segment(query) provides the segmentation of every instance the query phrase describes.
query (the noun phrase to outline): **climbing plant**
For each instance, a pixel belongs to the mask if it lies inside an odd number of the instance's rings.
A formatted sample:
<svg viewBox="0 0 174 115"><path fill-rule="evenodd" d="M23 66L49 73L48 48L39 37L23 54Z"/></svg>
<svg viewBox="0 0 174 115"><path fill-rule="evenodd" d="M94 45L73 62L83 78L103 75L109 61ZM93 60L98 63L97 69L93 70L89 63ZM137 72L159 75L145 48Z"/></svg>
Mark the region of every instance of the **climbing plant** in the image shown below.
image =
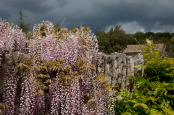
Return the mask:
<svg viewBox="0 0 174 115"><path fill-rule="evenodd" d="M1 56L0 61L2 60L3 55L9 55L14 62L12 66L10 66L4 79L4 85L3 104L7 105L4 111L5 115L12 115L17 114L24 115L45 115L43 114L62 115L72 114L80 115L84 114L88 115L97 114L105 114L110 112L109 105L109 99L108 92L106 88L105 82L100 81L95 72L95 64L97 63L98 47L98 43L96 37L89 28L85 28L83 27L70 30L66 28L61 28L60 31L56 31L54 26L51 22L47 21L43 21L43 22L34 26L33 32L30 36L30 39L26 38L22 32L17 26L13 26L6 22L1 20L0 23L0 35L1 43L0 47L1 51ZM26 49L29 49L28 58L22 61L13 56L14 51L19 51L21 52ZM5 50L8 53L4 54Z"/></svg>

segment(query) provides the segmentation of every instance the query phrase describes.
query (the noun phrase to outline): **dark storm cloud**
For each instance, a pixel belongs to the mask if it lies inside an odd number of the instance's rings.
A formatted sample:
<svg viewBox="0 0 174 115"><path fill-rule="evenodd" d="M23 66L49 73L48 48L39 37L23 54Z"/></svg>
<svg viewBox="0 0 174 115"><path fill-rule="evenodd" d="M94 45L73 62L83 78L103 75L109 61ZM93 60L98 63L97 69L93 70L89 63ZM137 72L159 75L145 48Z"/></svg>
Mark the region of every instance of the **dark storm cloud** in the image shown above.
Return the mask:
<svg viewBox="0 0 174 115"><path fill-rule="evenodd" d="M26 21L32 24L39 23L43 20L48 20L55 23L59 20L60 21L66 20L63 25L66 26L72 26L77 25L90 26L93 30L100 29L106 30L115 25L121 24L124 30L128 32L144 31L152 31L156 32L160 31L162 32L166 31L170 32L174 32L174 4L174 0L1 0L0 7L0 17L7 20L7 21L11 21L15 20L15 16L16 16L19 9L21 8L25 16L27 16Z"/></svg>

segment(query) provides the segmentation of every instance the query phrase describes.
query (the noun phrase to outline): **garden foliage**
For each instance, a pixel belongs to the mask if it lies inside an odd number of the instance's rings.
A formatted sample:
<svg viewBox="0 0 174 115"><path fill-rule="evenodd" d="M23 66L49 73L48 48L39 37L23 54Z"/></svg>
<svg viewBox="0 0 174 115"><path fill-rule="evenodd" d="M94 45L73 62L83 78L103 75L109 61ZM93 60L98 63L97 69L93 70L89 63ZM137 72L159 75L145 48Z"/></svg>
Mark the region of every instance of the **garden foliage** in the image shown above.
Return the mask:
<svg viewBox="0 0 174 115"><path fill-rule="evenodd" d="M119 95L122 96L122 99L117 99L115 102L115 114L118 115L168 115L166 114L173 115L174 113L174 78L173 80L174 74L174 59L172 58L165 57L164 55L160 55L158 50L155 49L155 45L153 44L147 39L146 42L147 42L147 46L144 50L144 56L145 64L140 67L144 67L145 73L143 77L139 76L130 77L130 79L134 80L136 84L136 88L134 92L128 92L125 88L125 91L121 91Z"/></svg>

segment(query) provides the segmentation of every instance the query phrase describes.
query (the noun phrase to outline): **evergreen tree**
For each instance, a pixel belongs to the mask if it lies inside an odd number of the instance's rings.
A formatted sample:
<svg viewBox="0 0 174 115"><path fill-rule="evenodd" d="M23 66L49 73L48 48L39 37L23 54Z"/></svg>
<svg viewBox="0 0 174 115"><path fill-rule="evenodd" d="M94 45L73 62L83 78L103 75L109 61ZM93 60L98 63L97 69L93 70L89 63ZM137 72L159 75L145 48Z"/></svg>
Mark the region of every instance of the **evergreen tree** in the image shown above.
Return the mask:
<svg viewBox="0 0 174 115"><path fill-rule="evenodd" d="M18 17L17 25L21 28L23 32L27 33L29 30L29 25L31 24L26 24L24 21L24 16L21 9L18 11L18 14L17 19Z"/></svg>

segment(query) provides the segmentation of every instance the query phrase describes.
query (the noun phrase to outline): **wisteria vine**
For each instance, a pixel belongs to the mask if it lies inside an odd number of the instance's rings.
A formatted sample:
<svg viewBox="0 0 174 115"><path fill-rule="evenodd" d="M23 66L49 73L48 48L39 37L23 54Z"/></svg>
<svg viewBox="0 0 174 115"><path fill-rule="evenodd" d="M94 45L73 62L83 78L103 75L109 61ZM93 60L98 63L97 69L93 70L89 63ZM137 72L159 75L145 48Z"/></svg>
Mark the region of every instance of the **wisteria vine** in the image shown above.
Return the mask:
<svg viewBox="0 0 174 115"><path fill-rule="evenodd" d="M13 65L13 61L12 63L13 58L12 56L12 52L17 50L20 51L22 51L24 47L25 48L27 41L24 37L24 36L21 29L20 29L16 26L11 25L7 22L0 19L0 68L2 65L2 61L3 61L2 57L5 55L7 56L5 57L8 62L5 66L6 66L7 69L4 74L5 77L4 78L3 91L4 89L3 99L5 107L5 115L13 115L15 112L15 102L16 90L17 86L18 78L16 75L15 67Z"/></svg>
<svg viewBox="0 0 174 115"><path fill-rule="evenodd" d="M28 42L25 38L24 35L20 29L16 26L12 26L8 23L1 20L0 23L0 62L2 61L2 57L7 50L13 59L12 53L15 51L23 51L27 46L29 49L29 54L30 58L26 59L25 62L14 64L12 69L10 70L11 74L6 76L4 80L4 103L8 106L6 109L5 114L15 115L16 110L15 106L16 94L16 88L20 87L20 98L19 115L38 115L42 114L61 115L103 115L109 112L108 105L109 101L109 97L108 92L106 89L106 85L98 80L96 74L95 69L95 65L97 62L98 49L98 45L96 37L89 28L80 27L80 29L76 28L69 30L66 28L62 28L58 31L52 23L48 21L44 21L40 24L35 25L33 28L32 38ZM17 85L19 82L20 78L22 83L18 86ZM14 71L17 69L18 71Z"/></svg>

